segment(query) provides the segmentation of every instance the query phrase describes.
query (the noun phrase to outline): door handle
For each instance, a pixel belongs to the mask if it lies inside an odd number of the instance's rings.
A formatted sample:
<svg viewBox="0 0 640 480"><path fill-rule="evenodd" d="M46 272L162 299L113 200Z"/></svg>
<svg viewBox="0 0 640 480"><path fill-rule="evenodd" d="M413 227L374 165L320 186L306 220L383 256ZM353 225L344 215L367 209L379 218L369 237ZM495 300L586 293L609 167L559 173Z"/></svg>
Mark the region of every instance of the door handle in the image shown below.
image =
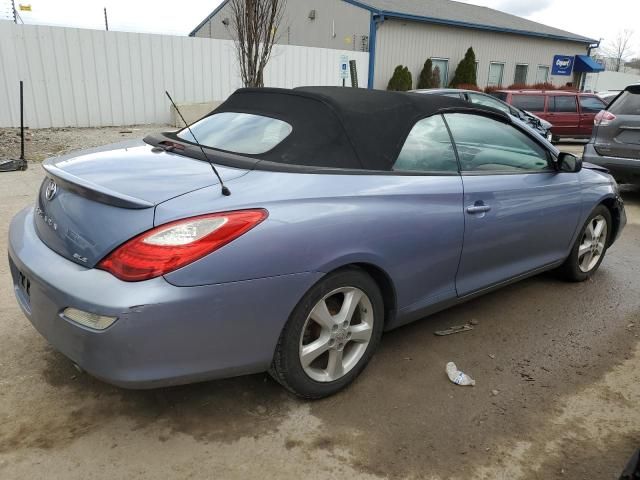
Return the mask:
<svg viewBox="0 0 640 480"><path fill-rule="evenodd" d="M471 205L473 206L468 206L466 209L467 213L472 214L485 213L490 211L491 207L487 205Z"/></svg>

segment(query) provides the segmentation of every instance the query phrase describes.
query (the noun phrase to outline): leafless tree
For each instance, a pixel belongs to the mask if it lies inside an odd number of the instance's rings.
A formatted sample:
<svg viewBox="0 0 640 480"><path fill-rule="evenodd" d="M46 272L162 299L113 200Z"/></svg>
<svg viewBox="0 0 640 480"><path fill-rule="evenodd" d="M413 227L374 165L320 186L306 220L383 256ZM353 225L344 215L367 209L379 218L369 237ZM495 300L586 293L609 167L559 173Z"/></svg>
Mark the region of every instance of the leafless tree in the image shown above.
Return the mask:
<svg viewBox="0 0 640 480"><path fill-rule="evenodd" d="M601 49L605 55L613 60L615 71L619 72L624 64L624 60L630 55L632 54L632 41L635 31L626 29L619 32L615 40L610 42Z"/></svg>
<svg viewBox="0 0 640 480"><path fill-rule="evenodd" d="M263 72L270 58L273 46L278 38L278 29L283 18L286 0L231 0L230 4L231 14L231 29L236 45L236 51L239 63L241 77L245 87L264 87Z"/></svg>

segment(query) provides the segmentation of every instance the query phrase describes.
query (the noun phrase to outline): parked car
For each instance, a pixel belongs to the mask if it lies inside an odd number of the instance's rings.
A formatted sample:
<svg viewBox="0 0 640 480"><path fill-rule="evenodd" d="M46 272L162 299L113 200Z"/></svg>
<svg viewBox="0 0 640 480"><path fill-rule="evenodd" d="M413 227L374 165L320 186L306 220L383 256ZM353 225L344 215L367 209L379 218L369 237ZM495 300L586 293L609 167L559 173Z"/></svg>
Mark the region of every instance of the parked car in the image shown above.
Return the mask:
<svg viewBox="0 0 640 480"><path fill-rule="evenodd" d="M590 138L593 128L593 121L597 113L607 106L597 95L591 94L563 91L529 90L501 90L491 94L513 106L529 111L552 124L553 141L557 141L561 138Z"/></svg>
<svg viewBox="0 0 640 480"><path fill-rule="evenodd" d="M419 89L412 92L423 94L431 94L442 95L454 98L460 98L470 103L488 106L500 110L525 123L548 141L551 142L552 138L551 127L553 126L548 122L527 111L515 107L505 102L490 95L472 90L454 89Z"/></svg>
<svg viewBox="0 0 640 480"><path fill-rule="evenodd" d="M607 168L618 181L624 183L640 183L640 85L633 85L628 87L604 110L597 115L594 121L595 125L592 137L585 147L583 156L584 160Z"/></svg>
<svg viewBox="0 0 640 480"><path fill-rule="evenodd" d="M360 374L378 346L383 330L389 330L507 284L554 268L573 282L591 278L627 221L615 180L598 166L584 166L574 155L559 152L530 129L500 111L443 96L329 87L293 89L239 89L220 107L188 128L110 147L48 159L44 164L45 175L35 204L21 211L12 219L9 235L9 264L18 303L32 324L51 344L87 372L110 383L130 388L148 388L267 371L289 391L306 398L320 398L341 390Z"/></svg>
<svg viewBox="0 0 640 480"><path fill-rule="evenodd" d="M597 92L597 96L608 106L613 100L614 98L622 92L622 90L609 90L605 91Z"/></svg>

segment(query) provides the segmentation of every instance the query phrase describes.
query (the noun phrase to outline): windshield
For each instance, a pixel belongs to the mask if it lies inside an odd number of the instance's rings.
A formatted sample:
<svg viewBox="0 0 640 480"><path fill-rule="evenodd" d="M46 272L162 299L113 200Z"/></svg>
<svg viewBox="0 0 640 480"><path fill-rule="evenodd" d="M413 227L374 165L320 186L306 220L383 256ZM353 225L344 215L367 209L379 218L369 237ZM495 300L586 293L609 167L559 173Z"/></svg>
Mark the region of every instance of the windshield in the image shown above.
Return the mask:
<svg viewBox="0 0 640 480"><path fill-rule="evenodd" d="M201 144L208 147L241 154L260 154L270 151L285 139L292 131L292 126L284 121L268 117L252 114L232 112L224 112L208 116L191 125L192 135L186 127L176 135L183 140ZM197 137L197 143L193 136Z"/></svg>

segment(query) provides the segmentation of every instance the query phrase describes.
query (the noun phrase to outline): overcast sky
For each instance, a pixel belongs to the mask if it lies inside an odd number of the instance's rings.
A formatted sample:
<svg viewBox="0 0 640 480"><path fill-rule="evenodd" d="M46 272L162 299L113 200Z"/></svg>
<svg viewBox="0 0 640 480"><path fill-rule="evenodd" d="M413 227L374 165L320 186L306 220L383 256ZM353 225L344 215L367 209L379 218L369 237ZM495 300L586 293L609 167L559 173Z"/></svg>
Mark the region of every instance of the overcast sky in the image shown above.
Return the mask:
<svg viewBox="0 0 640 480"><path fill-rule="evenodd" d="M20 12L26 23L73 26L99 29L104 28L103 7L107 6L110 29L118 30L176 34L187 34L219 4L219 0L15 0L16 6L28 4L32 6L32 12ZM596 39L604 38L606 42L614 39L620 29L636 29L633 50L640 57L640 0L541 0L468 0L466 2L498 9L542 23ZM0 0L0 12L10 4L10 0Z"/></svg>

